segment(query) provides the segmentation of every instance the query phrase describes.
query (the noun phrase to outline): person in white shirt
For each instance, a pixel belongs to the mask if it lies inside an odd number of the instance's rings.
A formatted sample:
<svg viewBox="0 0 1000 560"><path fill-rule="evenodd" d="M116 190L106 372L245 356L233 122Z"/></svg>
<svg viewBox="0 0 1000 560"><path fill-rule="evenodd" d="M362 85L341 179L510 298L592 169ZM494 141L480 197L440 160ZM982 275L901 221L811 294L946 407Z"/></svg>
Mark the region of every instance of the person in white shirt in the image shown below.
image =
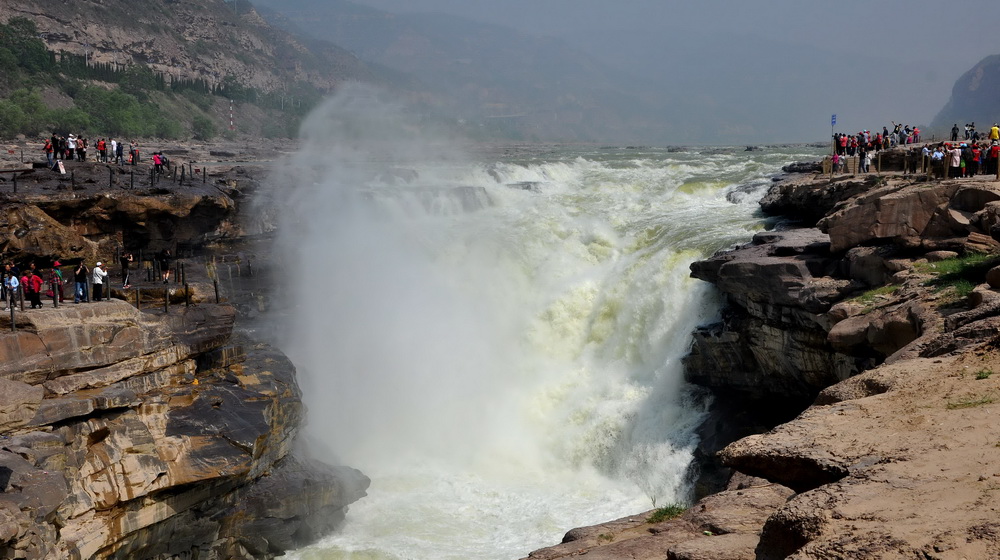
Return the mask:
<svg viewBox="0 0 1000 560"><path fill-rule="evenodd" d="M103 287L105 279L108 277L108 273L102 268L102 262L97 262L94 268L92 281L93 285L93 301L97 302L101 301L103 293Z"/></svg>
<svg viewBox="0 0 1000 560"><path fill-rule="evenodd" d="M12 274L6 278L5 283L7 290L7 305L4 310L9 310L15 304L20 282L19 281L16 275Z"/></svg>

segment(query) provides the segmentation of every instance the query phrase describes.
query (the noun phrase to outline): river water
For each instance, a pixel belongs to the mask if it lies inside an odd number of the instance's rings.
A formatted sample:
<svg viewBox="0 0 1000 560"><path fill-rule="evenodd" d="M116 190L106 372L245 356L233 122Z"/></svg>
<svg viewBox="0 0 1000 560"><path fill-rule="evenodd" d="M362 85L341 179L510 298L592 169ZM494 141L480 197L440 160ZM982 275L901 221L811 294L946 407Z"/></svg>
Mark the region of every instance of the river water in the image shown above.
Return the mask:
<svg viewBox="0 0 1000 560"><path fill-rule="evenodd" d="M304 129L304 149L292 160L299 186L282 198L289 209L282 239L295 265L286 277L296 320L285 348L298 366L310 417L304 440L316 456L356 467L373 479L367 497L351 506L342 530L289 556L299 560L511 559L559 542L566 530L688 500L694 431L706 408L705 397L683 382L680 360L689 348L691 329L716 317L720 303L709 285L689 278L689 263L742 241L767 225L756 204L783 163L817 158L820 148L798 146L745 151L743 147L668 149L585 146L539 146L465 154L460 142L429 131L401 108L361 94L328 104Z"/></svg>

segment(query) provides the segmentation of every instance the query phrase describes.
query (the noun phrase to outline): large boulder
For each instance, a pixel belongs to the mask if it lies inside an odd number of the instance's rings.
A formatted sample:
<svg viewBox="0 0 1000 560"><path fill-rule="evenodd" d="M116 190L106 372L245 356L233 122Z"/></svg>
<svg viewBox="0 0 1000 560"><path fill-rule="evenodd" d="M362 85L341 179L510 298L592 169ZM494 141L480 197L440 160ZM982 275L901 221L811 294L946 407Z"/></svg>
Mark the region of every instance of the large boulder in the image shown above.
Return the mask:
<svg viewBox="0 0 1000 560"><path fill-rule="evenodd" d="M950 237L950 228L945 227L948 222L946 215L949 202L960 186L956 180L932 184L891 184L856 198L845 207L838 210L819 221L818 227L830 235L831 251L840 252L860 245L891 242L902 247L914 248L922 245L925 236L932 235L939 238Z"/></svg>
<svg viewBox="0 0 1000 560"><path fill-rule="evenodd" d="M788 485L798 492L765 522L755 558L908 557L991 558L997 546L996 502L990 498L1000 457L992 429L998 405L993 397L1000 389L1000 379L989 374L1000 369L998 358L990 351L932 359L915 359L899 361L859 375L823 392L817 404L794 420L766 434L752 436L731 445L722 453L725 462L738 470Z"/></svg>
<svg viewBox="0 0 1000 560"><path fill-rule="evenodd" d="M844 201L868 191L880 185L880 179L873 175L855 179L843 177L829 182L817 184L813 179L801 180L781 181L773 185L760 201L761 210L769 215L790 217L806 227L812 227L839 204Z"/></svg>

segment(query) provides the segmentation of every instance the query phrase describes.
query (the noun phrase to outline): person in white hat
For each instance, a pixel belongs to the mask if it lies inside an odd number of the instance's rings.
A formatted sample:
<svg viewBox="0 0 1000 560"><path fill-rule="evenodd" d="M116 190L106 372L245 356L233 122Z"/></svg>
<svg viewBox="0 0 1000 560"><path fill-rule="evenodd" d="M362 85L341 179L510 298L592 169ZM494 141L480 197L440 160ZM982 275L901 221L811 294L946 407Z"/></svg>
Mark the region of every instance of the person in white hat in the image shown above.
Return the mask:
<svg viewBox="0 0 1000 560"><path fill-rule="evenodd" d="M92 280L93 284L93 301L97 302L101 301L103 293L103 287L105 279L108 277L108 273L102 268L103 264L102 262L98 261L94 267Z"/></svg>

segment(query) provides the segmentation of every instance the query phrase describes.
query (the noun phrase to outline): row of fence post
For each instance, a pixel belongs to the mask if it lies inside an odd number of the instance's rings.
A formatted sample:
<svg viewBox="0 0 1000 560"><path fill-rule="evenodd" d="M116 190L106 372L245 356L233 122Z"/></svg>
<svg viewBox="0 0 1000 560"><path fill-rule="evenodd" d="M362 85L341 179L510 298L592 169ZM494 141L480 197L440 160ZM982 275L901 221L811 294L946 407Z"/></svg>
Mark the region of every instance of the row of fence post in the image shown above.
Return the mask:
<svg viewBox="0 0 1000 560"><path fill-rule="evenodd" d="M184 263L179 263L179 269L175 277L175 283L183 285L185 307L190 307L191 301L190 287L186 280L186 269ZM54 308L58 308L63 287L53 282L49 283L51 289ZM221 303L220 289L217 274L213 274L212 280L215 300L216 304ZM13 301L8 301L11 316L11 332L16 332L16 306ZM137 309L142 310L142 288L137 286L134 290L134 304ZM163 308L165 313L169 313L170 301L170 291L168 287L163 294ZM24 289L19 288L17 292L19 298L20 312L24 312ZM91 301L93 286L88 278L86 289L87 301ZM253 277L252 261L247 259L248 274ZM74 293L74 301L79 299L76 289L75 281L73 285ZM110 299L110 285L105 295L106 299ZM147 267L147 278L152 271L152 267ZM8 290L8 300L12 299L13 295ZM124 301L129 301L130 297L127 293ZM242 276L241 270L238 275Z"/></svg>

